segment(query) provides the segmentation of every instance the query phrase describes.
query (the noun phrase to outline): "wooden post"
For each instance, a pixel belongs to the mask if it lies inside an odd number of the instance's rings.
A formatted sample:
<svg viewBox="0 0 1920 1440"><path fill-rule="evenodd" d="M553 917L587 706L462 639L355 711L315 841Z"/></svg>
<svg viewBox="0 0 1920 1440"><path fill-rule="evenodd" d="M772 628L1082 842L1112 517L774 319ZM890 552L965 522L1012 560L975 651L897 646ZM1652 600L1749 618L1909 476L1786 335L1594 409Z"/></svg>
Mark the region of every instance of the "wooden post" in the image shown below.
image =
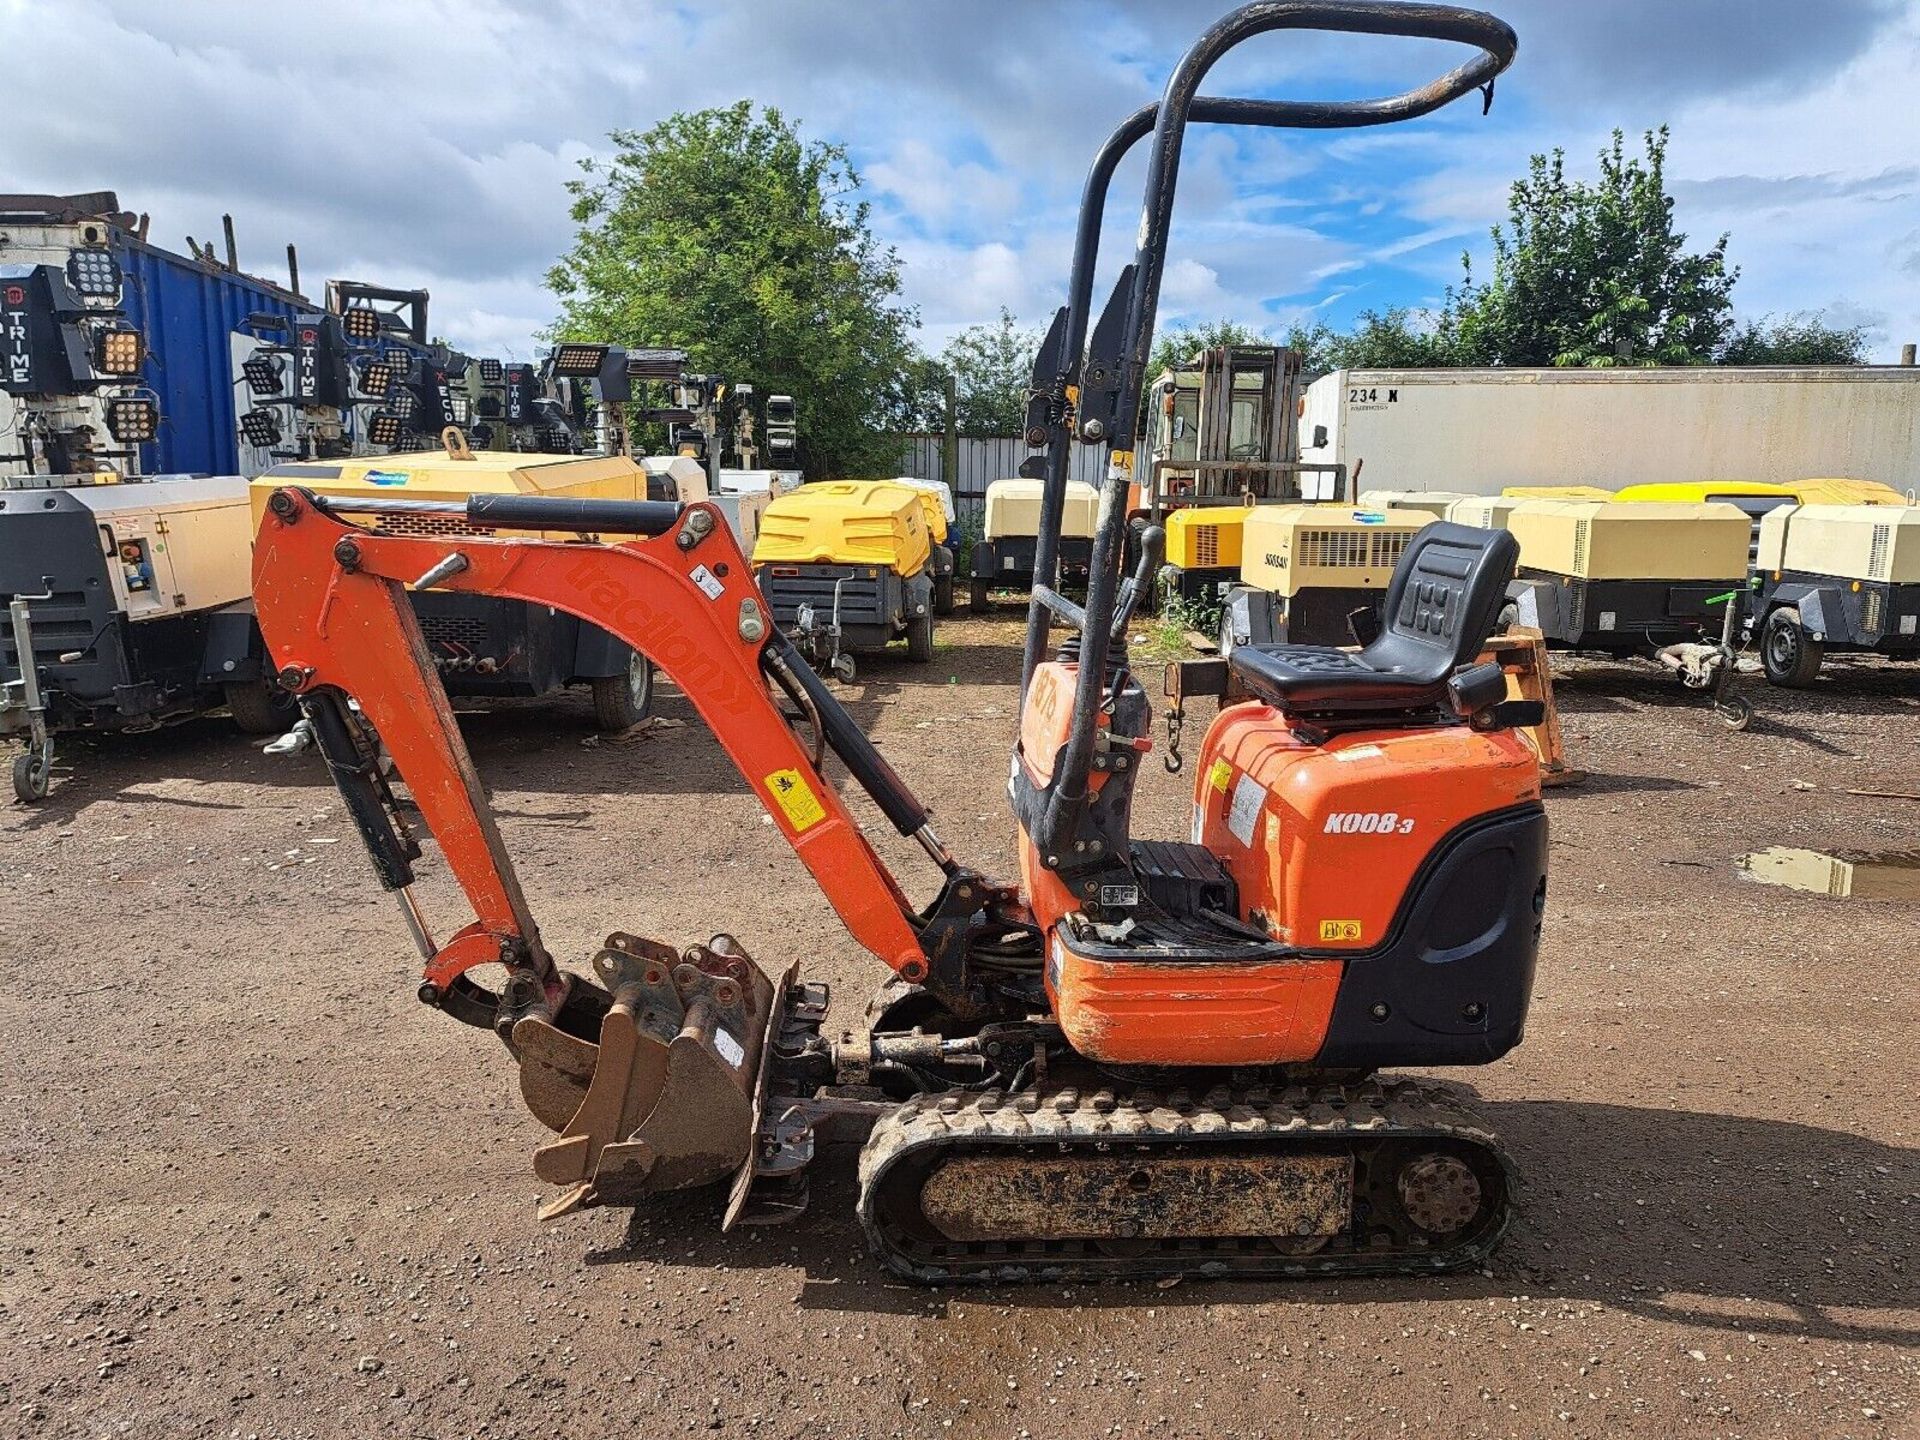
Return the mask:
<svg viewBox="0 0 1920 1440"><path fill-rule="evenodd" d="M944 420L942 444L942 475L938 478L946 484L950 492L957 497L959 488L958 469L957 392L955 376L950 370L943 374Z"/></svg>

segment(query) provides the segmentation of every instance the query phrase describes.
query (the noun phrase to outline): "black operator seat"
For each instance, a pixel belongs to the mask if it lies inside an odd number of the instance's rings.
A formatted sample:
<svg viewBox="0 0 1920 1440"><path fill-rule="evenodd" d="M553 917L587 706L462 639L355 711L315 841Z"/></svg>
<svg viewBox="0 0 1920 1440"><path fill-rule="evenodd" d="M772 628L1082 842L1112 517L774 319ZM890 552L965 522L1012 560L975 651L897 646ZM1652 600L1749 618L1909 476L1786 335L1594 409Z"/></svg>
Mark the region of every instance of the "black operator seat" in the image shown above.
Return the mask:
<svg viewBox="0 0 1920 1440"><path fill-rule="evenodd" d="M1517 565L1519 545L1510 533L1437 521L1417 533L1401 556L1384 598L1382 632L1360 651L1301 645L1235 646L1228 664L1250 695L1283 710L1299 714L1335 715L1424 709L1442 704L1454 671L1475 661L1493 630Z"/></svg>

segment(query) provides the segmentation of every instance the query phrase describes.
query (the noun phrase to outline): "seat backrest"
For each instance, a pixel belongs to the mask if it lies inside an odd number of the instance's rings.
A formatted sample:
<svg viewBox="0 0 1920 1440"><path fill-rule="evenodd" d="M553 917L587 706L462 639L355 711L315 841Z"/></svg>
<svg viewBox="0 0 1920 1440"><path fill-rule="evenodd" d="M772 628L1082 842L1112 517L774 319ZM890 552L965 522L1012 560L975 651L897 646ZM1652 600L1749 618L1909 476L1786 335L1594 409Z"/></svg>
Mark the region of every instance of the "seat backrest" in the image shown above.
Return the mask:
<svg viewBox="0 0 1920 1440"><path fill-rule="evenodd" d="M1438 521L1418 532L1402 554L1384 599L1381 633L1361 654L1371 668L1394 671L1413 679L1439 682L1478 656L1492 632L1518 563L1519 545L1511 533Z"/></svg>

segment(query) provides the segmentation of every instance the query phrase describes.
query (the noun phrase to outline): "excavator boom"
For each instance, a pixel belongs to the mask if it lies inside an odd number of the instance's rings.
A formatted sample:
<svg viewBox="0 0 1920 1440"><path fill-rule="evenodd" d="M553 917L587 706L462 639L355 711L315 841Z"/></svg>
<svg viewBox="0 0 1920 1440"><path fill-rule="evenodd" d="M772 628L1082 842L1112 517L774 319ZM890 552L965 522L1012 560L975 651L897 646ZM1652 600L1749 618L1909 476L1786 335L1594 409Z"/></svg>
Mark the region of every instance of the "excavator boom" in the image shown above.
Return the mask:
<svg viewBox="0 0 1920 1440"><path fill-rule="evenodd" d="M553 975L450 706L433 670L406 589L428 576L438 588L509 597L563 610L601 626L652 658L693 704L858 942L907 979L921 979L927 969L908 901L769 694L767 670L787 668L744 555L717 508L649 504L644 517L661 532L610 545L490 538L480 531L458 536L385 533L348 524L306 492L285 489L274 496L255 547L255 593L260 622L285 688L303 697L329 692L352 697L393 757L432 835L473 906L477 919L427 956L423 982L443 992L474 965L503 962ZM411 873L382 874L388 889L405 889ZM549 501L484 496L537 508Z"/></svg>

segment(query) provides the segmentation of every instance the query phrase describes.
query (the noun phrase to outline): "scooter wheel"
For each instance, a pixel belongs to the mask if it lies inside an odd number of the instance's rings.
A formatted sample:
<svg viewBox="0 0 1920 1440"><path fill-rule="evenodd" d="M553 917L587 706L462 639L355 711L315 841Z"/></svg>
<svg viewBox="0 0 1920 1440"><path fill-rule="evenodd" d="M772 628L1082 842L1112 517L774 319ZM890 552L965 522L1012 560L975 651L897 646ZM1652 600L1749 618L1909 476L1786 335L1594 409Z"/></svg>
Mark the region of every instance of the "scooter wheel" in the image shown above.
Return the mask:
<svg viewBox="0 0 1920 1440"><path fill-rule="evenodd" d="M1715 703L1715 713L1728 728L1738 731L1746 730L1754 717L1754 708L1751 701L1741 696L1729 696Z"/></svg>
<svg viewBox="0 0 1920 1440"><path fill-rule="evenodd" d="M27 749L16 756L12 768L12 780L16 795L22 803L33 803L45 798L50 789L50 767L39 750Z"/></svg>

